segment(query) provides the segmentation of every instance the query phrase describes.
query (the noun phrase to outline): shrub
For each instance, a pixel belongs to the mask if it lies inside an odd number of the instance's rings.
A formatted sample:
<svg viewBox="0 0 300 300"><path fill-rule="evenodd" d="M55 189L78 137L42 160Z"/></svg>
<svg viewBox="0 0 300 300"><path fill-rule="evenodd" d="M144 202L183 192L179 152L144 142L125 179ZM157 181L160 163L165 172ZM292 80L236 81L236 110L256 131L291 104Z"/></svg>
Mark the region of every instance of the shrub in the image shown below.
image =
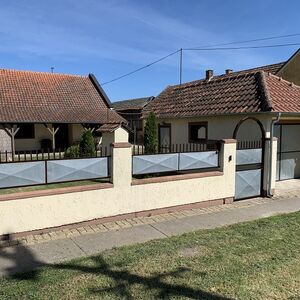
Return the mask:
<svg viewBox="0 0 300 300"><path fill-rule="evenodd" d="M146 120L146 122L144 130L144 141L145 153L155 153L156 148L158 143L157 136L157 124L155 114L152 112L150 112Z"/></svg>
<svg viewBox="0 0 300 300"><path fill-rule="evenodd" d="M65 157L68 158L78 158L80 156L80 152L79 145L73 145L69 147L68 147L65 152Z"/></svg>
<svg viewBox="0 0 300 300"><path fill-rule="evenodd" d="M83 132L79 146L80 154L81 157L92 157L96 155L96 149L94 139L92 133L93 132L89 129L88 129Z"/></svg>

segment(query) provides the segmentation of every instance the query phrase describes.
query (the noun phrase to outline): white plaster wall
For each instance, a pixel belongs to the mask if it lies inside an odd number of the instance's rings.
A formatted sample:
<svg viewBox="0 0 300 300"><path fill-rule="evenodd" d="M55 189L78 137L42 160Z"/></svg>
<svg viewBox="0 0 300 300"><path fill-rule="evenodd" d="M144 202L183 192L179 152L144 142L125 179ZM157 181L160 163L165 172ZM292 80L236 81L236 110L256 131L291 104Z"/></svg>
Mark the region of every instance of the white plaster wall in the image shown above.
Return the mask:
<svg viewBox="0 0 300 300"><path fill-rule="evenodd" d="M137 185L131 185L131 153L130 148L114 148L113 171L113 177L114 187L105 189L39 197L17 200L0 202L0 234L12 233L57 226L72 223L85 221L93 219L139 211L149 210L204 201L225 198L234 196L235 176L235 150L236 144L225 144L221 156L223 175L166 182ZM229 161L231 155L233 159Z"/></svg>
<svg viewBox="0 0 300 300"><path fill-rule="evenodd" d="M218 140L223 139L233 138L233 134L235 127L241 119L242 119L246 116L217 116L215 117L187 118L177 119L160 119L159 123L165 122L171 124L171 139L173 144L188 143L188 122L208 122L208 139L214 139ZM241 126L238 132L238 140L256 140L262 138L256 135L260 134L260 129L256 122L252 120L246 120ZM261 121L267 133L267 137L269 136L271 117L266 115L253 115Z"/></svg>

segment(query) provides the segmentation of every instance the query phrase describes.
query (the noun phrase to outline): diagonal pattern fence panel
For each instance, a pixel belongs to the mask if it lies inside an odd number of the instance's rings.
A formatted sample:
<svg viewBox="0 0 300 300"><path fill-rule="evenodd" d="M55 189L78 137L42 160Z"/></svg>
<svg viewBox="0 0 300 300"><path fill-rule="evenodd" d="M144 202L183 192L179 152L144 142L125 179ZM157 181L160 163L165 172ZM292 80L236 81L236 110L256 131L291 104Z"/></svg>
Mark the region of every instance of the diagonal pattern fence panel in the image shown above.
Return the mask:
<svg viewBox="0 0 300 300"><path fill-rule="evenodd" d="M239 165L255 164L263 162L262 161L262 150L261 148L259 149L249 149L237 150L236 164Z"/></svg>
<svg viewBox="0 0 300 300"><path fill-rule="evenodd" d="M253 169L255 170L250 170L240 171L236 172L235 199L240 199L252 197L259 195L260 195L261 191L261 169Z"/></svg>
<svg viewBox="0 0 300 300"><path fill-rule="evenodd" d="M0 164L0 188L11 187L22 186L26 186L40 184L45 184L45 163L42 161L39 162L22 162L16 163Z"/></svg>
<svg viewBox="0 0 300 300"><path fill-rule="evenodd" d="M172 154L165 154L145 155L133 156L133 173L134 175L141 174L145 174L176 171L178 170L178 155L179 154L176 153Z"/></svg>
<svg viewBox="0 0 300 300"><path fill-rule="evenodd" d="M235 196L236 200L244 199L252 197L260 196L262 192L262 185L263 163L263 156L264 150L261 141L249 142L244 142L238 143L238 148L236 152L236 169Z"/></svg>
<svg viewBox="0 0 300 300"><path fill-rule="evenodd" d="M179 159L180 161L179 166L179 170L189 170L193 169L210 168L218 167L219 162L218 159L218 152L214 151L209 151L205 152L195 152L183 153L179 153Z"/></svg>
<svg viewBox="0 0 300 300"><path fill-rule="evenodd" d="M109 176L108 167L108 157L103 157L101 158L91 158L81 159L59 160L47 161L47 182L50 183L69 181L91 179L100 178L104 178Z"/></svg>
<svg viewBox="0 0 300 300"><path fill-rule="evenodd" d="M207 151L203 152L194 152L174 153L162 154L140 155L133 156L133 161L132 159L133 167L133 175L137 175L168 172L181 171L200 169L217 168L219 167L219 155L218 151Z"/></svg>

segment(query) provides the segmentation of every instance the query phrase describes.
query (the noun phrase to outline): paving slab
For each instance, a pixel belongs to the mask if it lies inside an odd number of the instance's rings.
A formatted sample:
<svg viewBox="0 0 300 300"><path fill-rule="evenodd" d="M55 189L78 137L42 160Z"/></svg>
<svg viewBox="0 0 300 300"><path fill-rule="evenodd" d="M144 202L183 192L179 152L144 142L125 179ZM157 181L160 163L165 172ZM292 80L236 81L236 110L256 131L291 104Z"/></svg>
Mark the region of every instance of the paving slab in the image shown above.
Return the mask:
<svg viewBox="0 0 300 300"><path fill-rule="evenodd" d="M88 255L92 255L111 248L126 245L145 242L154 239L162 238L166 237L166 236L151 226L149 225L142 225L129 228L122 229L118 231L114 231L106 232L98 234L92 234L84 235L72 238L75 244L83 251Z"/></svg>
<svg viewBox="0 0 300 300"><path fill-rule="evenodd" d="M81 257L87 255L70 239L62 239L48 242L32 245L23 246L25 245L20 245L12 247L0 248L0 276L9 275L15 274L15 273L28 271L44 265L61 262L75 258Z"/></svg>

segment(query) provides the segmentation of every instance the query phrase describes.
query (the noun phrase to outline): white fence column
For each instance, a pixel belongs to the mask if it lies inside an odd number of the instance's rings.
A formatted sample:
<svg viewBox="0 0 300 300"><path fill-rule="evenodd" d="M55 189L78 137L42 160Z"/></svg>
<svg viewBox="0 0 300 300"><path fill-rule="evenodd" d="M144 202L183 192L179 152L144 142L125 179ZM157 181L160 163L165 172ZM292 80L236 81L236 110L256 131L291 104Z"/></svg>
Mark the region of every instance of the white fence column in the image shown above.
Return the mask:
<svg viewBox="0 0 300 300"><path fill-rule="evenodd" d="M111 132L107 132L103 133L102 145L107 147L111 147L111 181L115 187L122 187L131 185L132 177L132 145L128 141L129 136L127 131L121 127Z"/></svg>
<svg viewBox="0 0 300 300"><path fill-rule="evenodd" d="M277 140L279 140L275 137L273 137L272 146L272 160L271 165L272 163L271 174L271 194L274 195L275 189L276 178L277 168Z"/></svg>
<svg viewBox="0 0 300 300"><path fill-rule="evenodd" d="M221 170L224 174L228 187L231 191L233 196L235 193L235 185L236 163L236 140L234 139L224 139L222 145L220 156L220 166ZM226 203L228 203L233 202L233 198L231 199L227 198L229 199L226 199Z"/></svg>
<svg viewBox="0 0 300 300"><path fill-rule="evenodd" d="M268 191L269 185L270 183L271 187L271 194L273 195L275 188L276 175L277 159L277 139L278 138L274 137L272 143L272 166L271 168L270 161L270 154L271 142L269 137L265 141L265 147L264 162L263 169L264 167L263 184L263 196L267 196L268 195ZM271 181L269 184L270 177L270 171L271 173Z"/></svg>

